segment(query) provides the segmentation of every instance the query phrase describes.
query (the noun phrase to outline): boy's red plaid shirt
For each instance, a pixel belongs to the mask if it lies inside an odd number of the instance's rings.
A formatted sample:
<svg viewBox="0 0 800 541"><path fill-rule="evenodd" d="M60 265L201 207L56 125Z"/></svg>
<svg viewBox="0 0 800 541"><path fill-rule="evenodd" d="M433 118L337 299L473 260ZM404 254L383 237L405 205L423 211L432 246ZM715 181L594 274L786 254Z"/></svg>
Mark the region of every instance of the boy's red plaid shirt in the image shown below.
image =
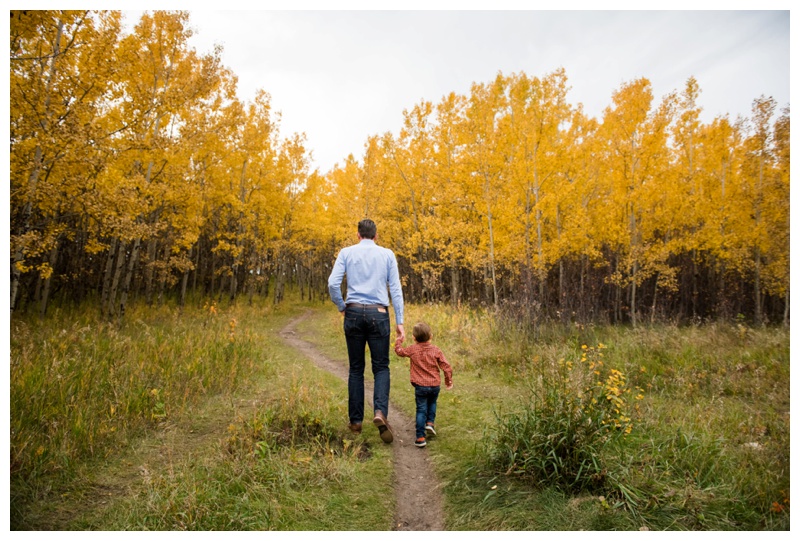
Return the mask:
<svg viewBox="0 0 800 541"><path fill-rule="evenodd" d="M437 346L427 343L416 343L407 348L404 348L396 344L395 351L400 357L411 357L410 370L411 383L421 386L440 386L440 379L439 368L444 373L446 386L452 385L452 369L441 350Z"/></svg>

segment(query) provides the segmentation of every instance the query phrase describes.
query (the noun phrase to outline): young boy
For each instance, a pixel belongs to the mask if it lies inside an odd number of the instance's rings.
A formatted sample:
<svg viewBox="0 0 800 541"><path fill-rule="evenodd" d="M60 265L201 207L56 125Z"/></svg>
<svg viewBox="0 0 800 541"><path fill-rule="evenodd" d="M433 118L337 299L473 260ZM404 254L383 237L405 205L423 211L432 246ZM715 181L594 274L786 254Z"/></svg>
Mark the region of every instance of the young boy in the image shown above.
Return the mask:
<svg viewBox="0 0 800 541"><path fill-rule="evenodd" d="M441 350L430 342L432 335L429 325L423 322L419 322L413 328L412 334L416 343L407 348L401 347L403 340L399 337L395 344L395 351L398 356L410 358L410 376L411 382L415 389L416 407L416 435L415 446L420 447L426 446L426 434L437 435L434 426L436 412L437 400L440 390L440 379L439 368L444 372L446 389L453 389L452 369Z"/></svg>

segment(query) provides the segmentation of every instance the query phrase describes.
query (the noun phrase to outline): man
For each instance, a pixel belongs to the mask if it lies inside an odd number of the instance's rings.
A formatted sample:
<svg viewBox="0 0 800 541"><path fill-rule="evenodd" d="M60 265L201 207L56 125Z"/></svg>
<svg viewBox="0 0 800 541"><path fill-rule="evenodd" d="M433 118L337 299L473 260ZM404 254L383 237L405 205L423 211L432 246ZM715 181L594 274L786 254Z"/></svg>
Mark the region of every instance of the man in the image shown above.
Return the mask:
<svg viewBox="0 0 800 541"><path fill-rule="evenodd" d="M369 345L374 381L374 394L373 398L374 414L373 423L378 427L381 439L386 443L393 442L393 432L387 420L390 385L389 354L390 339L389 292L395 312L397 340L404 339L403 315L404 303L397 262L393 251L376 245L377 225L369 218L358 222L358 235L359 243L342 249L338 255L328 281L330 296L344 318L344 329L349 356L348 401L349 429L355 433L361 433L364 411L364 391L365 347ZM346 276L347 282L346 302L342 297L341 288L342 280Z"/></svg>

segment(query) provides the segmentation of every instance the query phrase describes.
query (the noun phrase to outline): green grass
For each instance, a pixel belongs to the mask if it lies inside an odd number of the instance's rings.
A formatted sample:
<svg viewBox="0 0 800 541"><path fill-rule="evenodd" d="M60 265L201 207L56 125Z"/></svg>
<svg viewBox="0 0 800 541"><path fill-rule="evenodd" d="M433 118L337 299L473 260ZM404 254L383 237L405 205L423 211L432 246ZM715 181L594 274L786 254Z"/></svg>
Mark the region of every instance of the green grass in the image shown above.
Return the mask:
<svg viewBox="0 0 800 541"><path fill-rule="evenodd" d="M391 481L384 473L391 468L391 452L373 438L353 438L343 432L342 387L332 376L316 373L291 351L285 351L285 361L296 367L275 381L265 404L229 425L226 436L203 461L185 463L172 471L154 476L132 499L120 502L106 512L102 522L111 529L176 530L346 530L389 529L393 503Z"/></svg>
<svg viewBox="0 0 800 541"><path fill-rule="evenodd" d="M43 321L18 315L11 321L11 523L13 529L208 530L390 530L394 493L390 479L391 451L371 430L355 438L346 433L346 385L283 344L278 333L290 318L310 308L313 314L298 327L299 334L333 359L347 362L340 317L332 306L292 304L284 306L197 306L185 308L133 306L121 327L103 322L83 307L55 312ZM436 437L425 449L435 464L445 498L446 528L453 530L784 530L790 529L789 447L789 331L736 325L626 327L541 325L532 330L490 311L425 305L406 306L407 333L418 319L427 321L454 370L455 389L440 393ZM515 449L521 421L534 412L544 417L534 430L555 433L563 420L559 408L536 410L534 398L545 380L568 366L583 370L582 352L603 343L603 368L621 371L629 389L643 389L641 401L622 394L630 408L630 434L591 448L605 471L605 483L573 492L526 469L495 461L499 451ZM407 360L391 355L391 409L415 412ZM538 458L533 450L528 465Z"/></svg>
<svg viewBox="0 0 800 541"><path fill-rule="evenodd" d="M11 521L13 529L188 530L389 529L394 502L387 470L392 454L371 434L354 439L346 432L346 384L316 368L302 354L284 345L277 335L298 307L205 306L183 309L134 307L122 326L110 325L79 309L44 320L17 318L11 323L11 412L12 424Z"/></svg>
<svg viewBox="0 0 800 541"><path fill-rule="evenodd" d="M454 368L455 389L441 392L436 416L438 437L426 447L444 484L447 529L463 530L785 530L789 528L789 331L775 328L754 329L723 323L694 327L663 325L633 329L627 327L542 325L533 332L486 311L413 304L406 307L406 326L410 329L417 320L426 320L434 330L433 342L440 346ZM604 366L622 371L630 388L643 390L629 435L595 452L608 474L605 486L576 494L491 464L498 433L533 407L531 388L563 359L580 366L582 347L603 343ZM333 351L343 339L337 314L326 310L304 324L321 348ZM413 391L408 381L407 360L392 356L392 406L414 413Z"/></svg>

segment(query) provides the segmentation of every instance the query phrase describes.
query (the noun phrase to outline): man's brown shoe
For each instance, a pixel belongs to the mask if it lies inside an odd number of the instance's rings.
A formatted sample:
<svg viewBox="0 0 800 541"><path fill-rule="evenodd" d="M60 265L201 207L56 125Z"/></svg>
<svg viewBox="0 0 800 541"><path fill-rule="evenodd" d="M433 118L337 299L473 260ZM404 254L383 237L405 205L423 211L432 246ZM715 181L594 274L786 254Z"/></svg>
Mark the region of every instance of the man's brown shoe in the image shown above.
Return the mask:
<svg viewBox="0 0 800 541"><path fill-rule="evenodd" d="M379 410L375 412L375 416L373 422L379 429L381 439L386 443L391 443L393 440L393 433L391 428L383 413Z"/></svg>
<svg viewBox="0 0 800 541"><path fill-rule="evenodd" d="M362 423L349 423L348 427L352 433L356 434L360 434L362 431Z"/></svg>

